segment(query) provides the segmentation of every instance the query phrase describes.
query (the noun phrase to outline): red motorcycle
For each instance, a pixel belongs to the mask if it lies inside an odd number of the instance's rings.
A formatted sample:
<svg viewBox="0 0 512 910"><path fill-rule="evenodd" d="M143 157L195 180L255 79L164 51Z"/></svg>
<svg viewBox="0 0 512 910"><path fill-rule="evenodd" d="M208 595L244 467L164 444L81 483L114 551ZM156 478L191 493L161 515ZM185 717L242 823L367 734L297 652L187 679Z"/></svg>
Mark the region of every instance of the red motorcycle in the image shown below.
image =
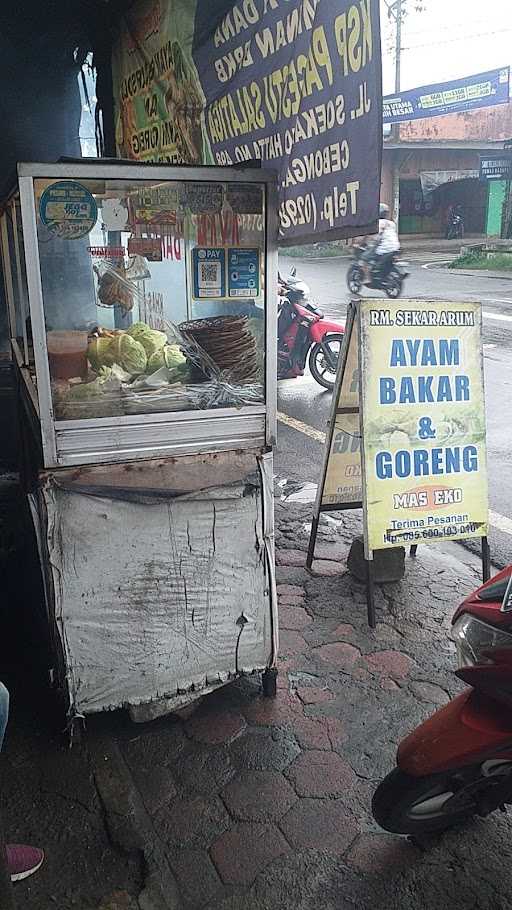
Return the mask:
<svg viewBox="0 0 512 910"><path fill-rule="evenodd" d="M401 742L397 756L397 768L386 777L374 794L372 808L375 819L385 829L394 833L411 835L443 830L474 814L483 816L512 802L512 564L463 600L452 621L459 666L456 675L471 686L428 719Z"/></svg>
<svg viewBox="0 0 512 910"><path fill-rule="evenodd" d="M308 355L311 374L320 385L329 390L333 389L344 330L344 325L326 320L323 313L311 302L310 289L306 283L296 278L296 271L294 267L285 281L279 274L278 289L278 379L293 378L303 375Z"/></svg>

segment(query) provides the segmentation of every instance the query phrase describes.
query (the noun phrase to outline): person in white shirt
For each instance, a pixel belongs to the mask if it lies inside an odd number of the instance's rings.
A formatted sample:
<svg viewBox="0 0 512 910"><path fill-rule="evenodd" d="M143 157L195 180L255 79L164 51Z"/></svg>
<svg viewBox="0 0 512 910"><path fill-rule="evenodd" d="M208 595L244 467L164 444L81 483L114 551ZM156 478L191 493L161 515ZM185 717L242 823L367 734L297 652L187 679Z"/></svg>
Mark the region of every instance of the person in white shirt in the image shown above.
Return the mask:
<svg viewBox="0 0 512 910"><path fill-rule="evenodd" d="M399 250L400 246L397 229L395 222L389 218L389 207L385 204L380 204L379 209L379 232L375 241L371 241L361 259L365 273L365 284L371 283L371 277L373 272L381 277L387 260L390 261L393 254Z"/></svg>

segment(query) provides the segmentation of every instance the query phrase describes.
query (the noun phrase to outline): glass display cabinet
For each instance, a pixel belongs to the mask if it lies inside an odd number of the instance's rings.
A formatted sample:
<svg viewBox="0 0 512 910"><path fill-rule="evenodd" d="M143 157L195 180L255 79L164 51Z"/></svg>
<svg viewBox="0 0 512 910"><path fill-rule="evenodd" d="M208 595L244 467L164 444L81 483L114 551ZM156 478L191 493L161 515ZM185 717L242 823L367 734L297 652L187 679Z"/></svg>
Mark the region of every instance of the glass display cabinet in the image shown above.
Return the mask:
<svg viewBox="0 0 512 910"><path fill-rule="evenodd" d="M242 673L266 670L266 688L271 690L277 647L273 543L272 458L276 421L277 218L274 174L257 169L136 165L91 160L87 163L19 164L17 186L2 208L0 231L12 350L19 395L25 485L36 529L45 584L47 616L55 646L53 672L66 694L70 717L123 705L137 718L144 719L186 702Z"/></svg>
<svg viewBox="0 0 512 910"><path fill-rule="evenodd" d="M207 168L177 170L159 166L97 164L19 165L18 188L4 208L1 229L13 350L36 433L40 434L45 468L270 444L274 436L276 372L275 367L275 222L274 177L262 171Z"/></svg>

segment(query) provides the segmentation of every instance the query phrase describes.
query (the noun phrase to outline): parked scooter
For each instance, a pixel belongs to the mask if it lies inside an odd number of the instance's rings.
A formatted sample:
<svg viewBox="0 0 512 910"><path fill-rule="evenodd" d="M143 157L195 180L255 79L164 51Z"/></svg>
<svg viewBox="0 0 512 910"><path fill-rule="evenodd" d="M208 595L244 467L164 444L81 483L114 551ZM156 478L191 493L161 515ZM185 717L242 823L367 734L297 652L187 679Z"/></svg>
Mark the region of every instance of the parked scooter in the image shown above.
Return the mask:
<svg viewBox="0 0 512 910"><path fill-rule="evenodd" d="M311 299L309 285L296 277L296 269L292 268L290 275L285 281L279 274L278 285L278 379L293 378L303 375L308 355L311 374L320 385L329 390L333 389L344 330L344 325L325 319L323 312L315 306Z"/></svg>
<svg viewBox="0 0 512 910"><path fill-rule="evenodd" d="M367 287L384 291L389 298L395 299L400 296L404 280L409 274L406 270L408 263L398 258L399 253L393 253L388 256L382 257L384 261L377 265L372 267L371 274L371 280ZM359 294L364 282L365 274L361 259L366 247L353 245L353 260L349 267L346 280L348 288L352 294Z"/></svg>
<svg viewBox="0 0 512 910"><path fill-rule="evenodd" d="M449 216L445 235L447 240L454 239L462 239L464 235L464 223L462 213L462 209L459 204L451 209Z"/></svg>
<svg viewBox="0 0 512 910"><path fill-rule="evenodd" d="M512 564L466 598L458 608L452 621L459 666L456 675L471 686L409 734L399 746L396 767L376 789L372 805L374 817L383 828L391 832L410 835L443 830L472 815L484 816L512 802Z"/></svg>

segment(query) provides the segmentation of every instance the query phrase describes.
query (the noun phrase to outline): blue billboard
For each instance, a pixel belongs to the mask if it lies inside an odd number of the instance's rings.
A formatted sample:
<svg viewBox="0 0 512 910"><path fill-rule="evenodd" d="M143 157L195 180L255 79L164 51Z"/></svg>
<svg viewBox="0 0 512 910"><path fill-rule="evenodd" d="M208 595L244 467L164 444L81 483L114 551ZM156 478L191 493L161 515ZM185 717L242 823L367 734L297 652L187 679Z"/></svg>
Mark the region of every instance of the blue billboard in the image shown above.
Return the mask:
<svg viewBox="0 0 512 910"><path fill-rule="evenodd" d="M392 95L385 96L383 100L383 124L391 124L491 106L509 102L510 67L509 66L447 82L424 86Z"/></svg>

